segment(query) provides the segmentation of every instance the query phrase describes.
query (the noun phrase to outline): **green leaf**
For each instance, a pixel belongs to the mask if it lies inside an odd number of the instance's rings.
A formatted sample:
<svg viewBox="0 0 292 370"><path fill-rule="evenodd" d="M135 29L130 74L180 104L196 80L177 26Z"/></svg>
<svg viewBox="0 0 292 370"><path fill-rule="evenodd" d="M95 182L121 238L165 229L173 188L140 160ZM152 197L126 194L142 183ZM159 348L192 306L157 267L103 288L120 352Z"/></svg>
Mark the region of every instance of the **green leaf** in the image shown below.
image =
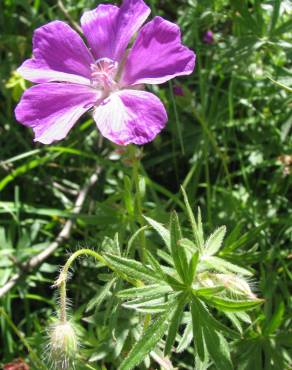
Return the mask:
<svg viewBox="0 0 292 370"><path fill-rule="evenodd" d="M193 335L195 348L196 352L201 360L204 361L206 355L205 352L205 342L202 325L203 326L202 318L200 312L200 311L197 307L197 302L194 298L191 303L191 313L192 317Z"/></svg>
<svg viewBox="0 0 292 370"><path fill-rule="evenodd" d="M189 219L192 229L195 241L200 251L204 250L203 249L203 243L204 245L202 238L202 231L200 231L195 219L193 212L189 203L189 201L185 190L182 186L181 189L186 207Z"/></svg>
<svg viewBox="0 0 292 370"><path fill-rule="evenodd" d="M181 290L185 290L186 288L187 287L172 276L168 274L165 274L165 281L171 286L173 290L177 291Z"/></svg>
<svg viewBox="0 0 292 370"><path fill-rule="evenodd" d="M130 309L134 309L135 311L147 314L154 314L163 313L167 310L168 306L168 303L160 303L162 304L148 305L143 305L135 306L131 305L131 306L127 304L123 304L123 306Z"/></svg>
<svg viewBox="0 0 292 370"><path fill-rule="evenodd" d="M220 310L225 311L235 312L238 311L243 311L251 309L263 303L263 300L258 299L250 300L233 300L228 298L214 297L206 296L202 296L202 299L207 303L215 307Z"/></svg>
<svg viewBox="0 0 292 370"><path fill-rule="evenodd" d="M154 285L149 285L136 288L131 288L119 291L117 295L120 298L125 299L129 299L137 297L151 297L160 296L168 293L172 291L169 285L153 284Z"/></svg>
<svg viewBox="0 0 292 370"><path fill-rule="evenodd" d="M255 240L259 233L266 227L267 223L266 222L256 227L244 234L240 237L230 244L226 244L221 252L221 253L224 252L224 254L233 252L235 250L251 241Z"/></svg>
<svg viewBox="0 0 292 370"><path fill-rule="evenodd" d="M39 158L33 159L22 165L18 167L12 171L5 177L0 181L0 191L1 191L12 181L17 177L26 173L31 170L35 169L35 168L43 165L47 162L51 160L53 160L57 158L59 154L53 154L53 155L49 153L48 155Z"/></svg>
<svg viewBox="0 0 292 370"><path fill-rule="evenodd" d="M171 216L170 223L171 251L175 267L178 273L182 280L182 281L186 281L186 275L188 267L187 260L185 253L185 250L179 246L179 240L183 238L182 237L179 221L176 212L173 212Z"/></svg>
<svg viewBox="0 0 292 370"><path fill-rule="evenodd" d="M158 249L157 252L157 256L161 258L164 261L171 266L174 266L173 260L170 255L163 250L162 249Z"/></svg>
<svg viewBox="0 0 292 370"><path fill-rule="evenodd" d="M190 286L194 280L195 275L199 260L199 254L197 251L196 254L195 252L189 262L187 277L187 282Z"/></svg>
<svg viewBox="0 0 292 370"><path fill-rule="evenodd" d="M238 273L239 274L248 276L252 276L252 273L248 270L244 268L231 263L231 262L225 260L221 258L213 256L207 256L209 257L205 257L204 262L212 268L216 270L217 271L225 273L230 272Z"/></svg>
<svg viewBox="0 0 292 370"><path fill-rule="evenodd" d="M169 295L168 297L168 301L166 301L166 297L162 296L158 297L140 297L130 301L123 303L123 307L124 307L138 311L148 313L154 313L154 314L158 313L163 312L167 309L170 304L171 301L174 306L174 301L176 297L175 295Z"/></svg>
<svg viewBox="0 0 292 370"><path fill-rule="evenodd" d="M105 284L100 290L89 302L86 309L86 312L90 311L92 308L97 307L101 304L106 297L110 291L111 288L116 281L116 277Z"/></svg>
<svg viewBox="0 0 292 370"><path fill-rule="evenodd" d="M238 318L236 315L236 313L232 312L225 312L225 314L237 329L242 335L243 331L240 320Z"/></svg>
<svg viewBox="0 0 292 370"><path fill-rule="evenodd" d="M146 267L141 263L131 259L126 258L108 254L104 254L104 259L117 271L124 274L128 277L144 281L151 282L160 281L160 277L156 275L156 274L153 270Z"/></svg>
<svg viewBox="0 0 292 370"><path fill-rule="evenodd" d="M168 326L168 320L169 316L172 312L172 310L169 306L169 309L150 325L147 328L140 339L134 346L128 355L124 360L120 366L118 370L131 370L140 363L149 352L153 349L163 336Z"/></svg>
<svg viewBox="0 0 292 370"><path fill-rule="evenodd" d="M276 311L270 320L269 319L266 328L265 326L264 332L266 335L270 335L274 333L281 324L284 316L285 310L285 306L283 302L280 302L280 303L277 308Z"/></svg>
<svg viewBox="0 0 292 370"><path fill-rule="evenodd" d="M204 245L204 238L203 225L202 221L201 210L199 206L198 208L198 215L197 220L198 234L199 240L201 245Z"/></svg>
<svg viewBox="0 0 292 370"><path fill-rule="evenodd" d="M192 326L192 322L189 322L186 326L184 330L184 332L181 338L177 347L176 352L179 353L183 352L190 344L193 338L192 330L193 332Z"/></svg>
<svg viewBox="0 0 292 370"><path fill-rule="evenodd" d="M206 346L209 353L217 369L232 370L234 369L231 360L230 354L230 350L227 342L224 337L220 332L216 331L211 327L205 326L203 329Z"/></svg>
<svg viewBox="0 0 292 370"><path fill-rule="evenodd" d="M174 312L171 318L171 320L167 337L164 350L164 354L167 355L171 352L172 347L175 341L176 335L179 329L179 328L184 310L184 306L186 305L186 301L188 294L189 293L182 293L177 299L176 307Z"/></svg>
<svg viewBox="0 0 292 370"><path fill-rule="evenodd" d="M149 250L146 250L146 253L147 259L151 266L153 270L155 270L163 279L164 277L164 273L159 263L151 253Z"/></svg>
<svg viewBox="0 0 292 370"><path fill-rule="evenodd" d="M197 310L199 313L201 318L204 323L204 325L211 326L216 330L222 332L227 336L233 339L237 339L239 338L238 333L226 326L216 319L215 318L208 310L201 300L197 299L195 299Z"/></svg>
<svg viewBox="0 0 292 370"><path fill-rule="evenodd" d="M170 251L170 234L168 230L160 223L148 217L144 216L144 217L148 223L152 226L161 237L165 243L166 246L169 251Z"/></svg>
<svg viewBox="0 0 292 370"><path fill-rule="evenodd" d="M273 32L275 28L276 24L280 14L280 9L281 1L279 0L274 0L273 6L273 10L271 18L269 27L270 35L273 35Z"/></svg>
<svg viewBox="0 0 292 370"><path fill-rule="evenodd" d="M179 245L184 248L188 251L192 253L192 254L197 251L198 251L198 249L194 243L190 240L185 238L181 238L183 239L179 240Z"/></svg>
<svg viewBox="0 0 292 370"><path fill-rule="evenodd" d="M204 251L204 255L212 256L212 255L216 254L221 247L226 231L226 227L225 226L221 226L212 234L211 234L206 243Z"/></svg>
<svg viewBox="0 0 292 370"><path fill-rule="evenodd" d="M148 226L147 225L140 228L133 234L129 240L126 252L126 256L130 255L132 250L134 246L134 243L139 236L140 238L140 234L142 233L150 227Z"/></svg>
<svg viewBox="0 0 292 370"><path fill-rule="evenodd" d="M213 286L215 287L200 288L191 290L193 291L193 294L203 297L206 296L213 296L213 295L223 291L226 288L223 286Z"/></svg>

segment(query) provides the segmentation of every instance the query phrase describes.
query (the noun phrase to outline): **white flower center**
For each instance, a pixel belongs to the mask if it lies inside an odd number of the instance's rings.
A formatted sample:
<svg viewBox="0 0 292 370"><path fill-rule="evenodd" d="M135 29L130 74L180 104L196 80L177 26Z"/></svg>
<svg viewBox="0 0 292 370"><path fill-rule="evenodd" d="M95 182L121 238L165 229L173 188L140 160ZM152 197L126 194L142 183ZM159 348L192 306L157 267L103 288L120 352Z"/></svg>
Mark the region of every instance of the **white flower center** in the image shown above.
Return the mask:
<svg viewBox="0 0 292 370"><path fill-rule="evenodd" d="M114 61L109 58L99 58L95 63L90 65L91 71L91 83L92 87L103 90L107 92L117 89L117 84L114 79L117 73L118 69L118 62Z"/></svg>

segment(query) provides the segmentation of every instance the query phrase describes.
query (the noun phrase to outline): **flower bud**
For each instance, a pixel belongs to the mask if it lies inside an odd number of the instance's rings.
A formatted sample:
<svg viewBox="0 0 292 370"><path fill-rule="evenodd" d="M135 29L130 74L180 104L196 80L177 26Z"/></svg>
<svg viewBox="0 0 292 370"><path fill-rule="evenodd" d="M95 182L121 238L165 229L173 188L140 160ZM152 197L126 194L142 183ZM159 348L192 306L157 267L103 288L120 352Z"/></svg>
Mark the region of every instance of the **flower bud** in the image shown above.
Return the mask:
<svg viewBox="0 0 292 370"><path fill-rule="evenodd" d="M249 299L256 299L256 295L252 291L247 281L243 278L231 273L230 274L216 273L210 273L209 272L200 274L199 280L201 284L205 287L212 287L220 285L224 286L229 292L238 295L244 296Z"/></svg>
<svg viewBox="0 0 292 370"><path fill-rule="evenodd" d="M49 359L53 366L57 370L61 370L72 369L74 366L74 361L78 347L78 340L77 335L74 328L71 323L67 321L63 323L59 321L57 323L52 325L49 331L49 347L50 351L49 355Z"/></svg>
<svg viewBox="0 0 292 370"><path fill-rule="evenodd" d="M212 31L210 30L208 30L208 31L204 33L203 38L203 42L209 44L213 44L214 42L214 35Z"/></svg>

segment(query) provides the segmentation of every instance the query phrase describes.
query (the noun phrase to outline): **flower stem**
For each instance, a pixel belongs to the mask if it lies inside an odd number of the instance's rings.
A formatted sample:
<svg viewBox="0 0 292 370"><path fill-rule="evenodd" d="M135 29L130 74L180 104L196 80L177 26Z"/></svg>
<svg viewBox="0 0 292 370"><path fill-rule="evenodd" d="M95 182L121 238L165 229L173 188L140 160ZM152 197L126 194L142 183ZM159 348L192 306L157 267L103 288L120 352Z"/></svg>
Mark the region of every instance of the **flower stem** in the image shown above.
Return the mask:
<svg viewBox="0 0 292 370"><path fill-rule="evenodd" d="M136 194L135 201L136 199L137 219L140 227L142 228L145 224L143 216L142 202L142 198L140 189L140 185L139 172L141 164L140 161L140 157L137 153L135 146L131 146L130 149L130 153L133 165L133 177L135 186ZM141 262L144 263L146 259L146 243L145 232L143 229L140 234L140 248L139 252L140 254Z"/></svg>
<svg viewBox="0 0 292 370"><path fill-rule="evenodd" d="M66 304L67 300L67 291L66 286L68 278L68 272L71 266L76 259L81 255L85 255L93 257L104 265L111 269L111 270L115 271L113 267L98 253L88 248L84 248L77 251L71 255L62 269L58 278L55 284L55 286L59 287L60 301L60 321L64 324L67 320ZM133 285L136 286L136 282L128 278L124 274L116 272L119 276Z"/></svg>
<svg viewBox="0 0 292 370"><path fill-rule="evenodd" d="M68 277L68 272L70 267L75 260L81 255L86 255L91 256L93 257L106 266L110 267L103 257L101 255L94 251L90 249L80 249L71 255L62 269L58 279L56 283L57 286L59 286L60 298L60 321L64 324L67 320L67 315L66 308L67 294L66 285Z"/></svg>

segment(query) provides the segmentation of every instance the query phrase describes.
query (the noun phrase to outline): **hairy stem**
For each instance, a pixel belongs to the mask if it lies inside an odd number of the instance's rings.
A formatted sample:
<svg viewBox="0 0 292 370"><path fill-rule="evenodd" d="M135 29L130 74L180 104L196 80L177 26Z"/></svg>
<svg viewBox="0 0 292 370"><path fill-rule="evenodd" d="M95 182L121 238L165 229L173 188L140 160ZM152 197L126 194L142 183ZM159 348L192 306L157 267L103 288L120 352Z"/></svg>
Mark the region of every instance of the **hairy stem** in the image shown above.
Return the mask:
<svg viewBox="0 0 292 370"><path fill-rule="evenodd" d="M110 267L108 264L100 254L90 249L80 249L71 255L62 269L58 279L56 283L57 286L59 286L60 300L60 319L63 324L67 321L66 305L67 297L67 293L66 286L68 278L68 272L70 268L73 263L79 256L84 255L91 256L106 266Z"/></svg>
<svg viewBox="0 0 292 370"><path fill-rule="evenodd" d="M66 304L67 300L67 291L66 287L68 278L68 273L71 266L76 259L81 255L85 255L93 257L98 261L109 268L114 271L114 268L98 253L90 249L84 248L77 251L71 255L62 269L60 273L59 277L56 282L55 286L59 287L60 303L60 321L64 324L67 320ZM124 274L116 272L119 276L133 285L136 286L136 282L128 278Z"/></svg>

